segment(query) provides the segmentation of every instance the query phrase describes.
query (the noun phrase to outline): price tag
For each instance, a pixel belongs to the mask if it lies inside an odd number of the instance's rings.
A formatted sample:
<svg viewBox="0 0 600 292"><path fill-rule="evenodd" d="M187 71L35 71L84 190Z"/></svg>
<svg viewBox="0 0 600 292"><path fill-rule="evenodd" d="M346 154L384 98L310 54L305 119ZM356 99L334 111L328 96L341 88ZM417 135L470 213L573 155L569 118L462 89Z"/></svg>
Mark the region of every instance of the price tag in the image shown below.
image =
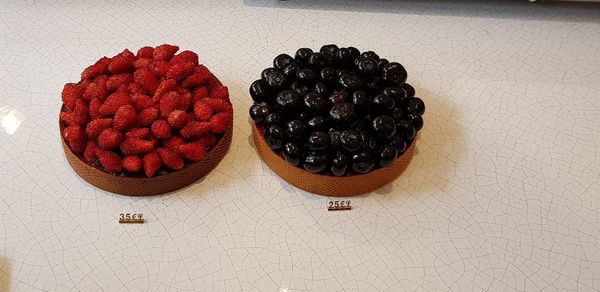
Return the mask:
<svg viewBox="0 0 600 292"><path fill-rule="evenodd" d="M145 222L143 215L144 214L138 213L133 213L135 214L127 213L121 213L119 217L119 223L122 224L141 224Z"/></svg>
<svg viewBox="0 0 600 292"><path fill-rule="evenodd" d="M347 210L351 210L352 208L351 201L349 200L330 200L328 201L328 205L327 207L328 211L334 211Z"/></svg>

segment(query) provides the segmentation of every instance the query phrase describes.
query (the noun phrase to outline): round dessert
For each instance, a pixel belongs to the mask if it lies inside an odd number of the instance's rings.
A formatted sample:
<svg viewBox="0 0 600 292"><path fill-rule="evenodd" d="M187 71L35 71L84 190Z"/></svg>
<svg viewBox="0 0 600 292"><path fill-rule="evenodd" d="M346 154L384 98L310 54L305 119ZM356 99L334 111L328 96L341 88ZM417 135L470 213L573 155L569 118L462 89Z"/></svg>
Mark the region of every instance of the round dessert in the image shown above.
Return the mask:
<svg viewBox="0 0 600 292"><path fill-rule="evenodd" d="M127 49L112 58L104 57L83 71L79 83L66 83L61 94L63 103L60 115L60 130L66 157L73 168L82 178L99 187L112 192L128 195L143 195L158 194L173 191L198 180L218 164L230 146L233 120L233 108L230 102L228 90L207 68L199 63L197 54L191 51L178 52L179 47L165 44L157 47L143 47L134 54Z"/></svg>
<svg viewBox="0 0 600 292"><path fill-rule="evenodd" d="M422 116L425 110L424 101L415 95L415 89L406 82L408 73L400 63L387 61L371 51L361 52L354 47L340 48L335 45L324 45L317 53L307 47L297 50L294 57L283 53L274 59L273 66L262 71L261 78L252 83L249 90L254 103L249 110L251 118L255 122L254 133L257 146L264 144L275 157L257 147L262 158L283 178L298 187L311 192L327 195L351 195L371 191L394 179L410 159L399 159L409 152L417 133L423 126ZM334 187L323 190L318 185L337 182ZM357 189L355 182L365 185ZM303 179L292 178L303 175ZM279 166L284 162L288 163L284 166Z"/></svg>

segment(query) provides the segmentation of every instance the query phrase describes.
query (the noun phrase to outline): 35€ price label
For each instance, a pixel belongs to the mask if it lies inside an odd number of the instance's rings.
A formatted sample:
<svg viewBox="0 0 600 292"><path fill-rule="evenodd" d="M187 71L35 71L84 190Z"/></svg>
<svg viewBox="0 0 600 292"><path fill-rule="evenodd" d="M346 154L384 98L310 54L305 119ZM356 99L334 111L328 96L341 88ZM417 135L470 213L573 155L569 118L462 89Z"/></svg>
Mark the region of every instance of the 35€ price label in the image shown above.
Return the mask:
<svg viewBox="0 0 600 292"><path fill-rule="evenodd" d="M119 216L119 223L122 224L136 224L134 223L140 224L145 222L145 220L143 214L139 213L121 213Z"/></svg>

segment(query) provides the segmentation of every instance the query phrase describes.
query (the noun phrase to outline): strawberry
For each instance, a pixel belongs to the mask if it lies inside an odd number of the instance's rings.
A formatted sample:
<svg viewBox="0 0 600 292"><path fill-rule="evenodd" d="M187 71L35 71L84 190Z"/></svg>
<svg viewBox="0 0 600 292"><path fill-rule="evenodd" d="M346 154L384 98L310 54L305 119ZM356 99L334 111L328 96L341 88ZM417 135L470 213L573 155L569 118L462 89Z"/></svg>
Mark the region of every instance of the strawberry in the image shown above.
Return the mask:
<svg viewBox="0 0 600 292"><path fill-rule="evenodd" d="M120 148L124 155L139 154L144 153L150 151L155 148L154 147L154 143L152 141L136 138L128 138L121 144Z"/></svg>
<svg viewBox="0 0 600 292"><path fill-rule="evenodd" d="M166 79L162 81L161 81L155 93L153 98L154 102L159 102L161 97L166 93L173 90L177 88L177 84L175 80L171 79Z"/></svg>
<svg viewBox="0 0 600 292"><path fill-rule="evenodd" d="M203 65L199 65L194 68L193 73L183 80L185 81L182 82L182 86L187 87L187 88L194 87L206 84L209 80L209 78L211 74L209 70L204 66Z"/></svg>
<svg viewBox="0 0 600 292"><path fill-rule="evenodd" d="M219 99L224 100L229 102L229 95L228 88L225 86L221 85L213 88L210 93L210 98Z"/></svg>
<svg viewBox="0 0 600 292"><path fill-rule="evenodd" d="M220 99L208 98L207 98L200 100L203 102L207 104L212 108L214 112L222 112L233 113L233 109L231 104L227 101Z"/></svg>
<svg viewBox="0 0 600 292"><path fill-rule="evenodd" d="M176 135L173 135L168 139L163 142L163 146L169 148L175 148L178 146L186 143L184 139L180 136Z"/></svg>
<svg viewBox="0 0 600 292"><path fill-rule="evenodd" d="M163 44L155 48L153 52L153 58L156 60L163 60L167 61L171 59L175 53L179 50L179 47L177 46L167 44Z"/></svg>
<svg viewBox="0 0 600 292"><path fill-rule="evenodd" d="M125 51L116 56L112 58L112 61L109 66L109 70L112 74L116 74L130 72L133 68L133 62L135 61L135 57L130 51L126 49Z"/></svg>
<svg viewBox="0 0 600 292"><path fill-rule="evenodd" d="M130 94L145 94L145 90L144 89L140 84L136 83L131 83L127 85L127 92Z"/></svg>
<svg viewBox="0 0 600 292"><path fill-rule="evenodd" d="M151 133L149 128L143 127L145 128L133 128L126 132L125 137L125 139L131 138L135 138L144 139L149 137Z"/></svg>
<svg viewBox="0 0 600 292"><path fill-rule="evenodd" d="M137 52L137 57L140 58L152 58L153 56L154 48L152 47L147 46L140 48Z"/></svg>
<svg viewBox="0 0 600 292"><path fill-rule="evenodd" d="M151 131L155 137L159 139L164 140L170 137L171 135L171 129L169 125L166 121L162 120L157 120L152 123L151 127Z"/></svg>
<svg viewBox="0 0 600 292"><path fill-rule="evenodd" d="M141 111L153 105L152 97L151 99L148 95L140 94L132 94L131 97L132 103L137 111Z"/></svg>
<svg viewBox="0 0 600 292"><path fill-rule="evenodd" d="M217 114L213 116L210 120L211 130L212 133L221 134L219 133L224 133L227 129L232 127L233 123L233 114L231 113L217 113Z"/></svg>
<svg viewBox="0 0 600 292"><path fill-rule="evenodd" d="M86 127L86 133L88 138L93 140L97 139L101 132L106 129L112 127L113 121L112 119L108 118L104 118L100 119L96 119L89 122Z"/></svg>
<svg viewBox="0 0 600 292"><path fill-rule="evenodd" d="M213 112L212 107L208 104L201 101L197 101L194 106L194 110L195 118L200 121L209 121L213 114Z"/></svg>
<svg viewBox="0 0 600 292"><path fill-rule="evenodd" d="M95 148L95 152L101 165L105 168L105 170L112 173L116 173L122 171L122 160L120 156L115 153L111 151L107 151L100 148Z"/></svg>
<svg viewBox="0 0 600 292"><path fill-rule="evenodd" d="M191 119L190 115L184 111L182 110L173 110L169 115L167 120L172 129L179 129L185 126Z"/></svg>
<svg viewBox="0 0 600 292"><path fill-rule="evenodd" d="M207 78L206 84L209 89L211 89L217 86L223 85L222 84L218 78L217 78L211 73Z"/></svg>
<svg viewBox="0 0 600 292"><path fill-rule="evenodd" d="M148 177L152 177L160 168L162 164L161 159L159 155L156 151L153 151L148 153L143 156L143 165L144 171L147 176Z"/></svg>
<svg viewBox="0 0 600 292"><path fill-rule="evenodd" d="M180 97L178 93L174 91L171 91L167 93L160 99L159 106L161 116L166 118L173 111L177 109L181 109Z"/></svg>
<svg viewBox="0 0 600 292"><path fill-rule="evenodd" d="M92 99L97 98L101 100L103 100L107 97L108 93L106 89L106 82L101 79L102 80L95 81L89 84L85 89L82 97L85 101L90 102Z"/></svg>
<svg viewBox="0 0 600 292"><path fill-rule="evenodd" d="M195 53L191 51L186 50L181 52L174 56L173 57L169 62L170 64L183 63L190 62L194 64L195 66L198 65L198 55Z"/></svg>
<svg viewBox="0 0 600 292"><path fill-rule="evenodd" d="M88 108L85 104L83 100L77 99L75 107L72 112L60 112L60 120L64 122L70 126L76 125L85 126L88 120Z"/></svg>
<svg viewBox="0 0 600 292"><path fill-rule="evenodd" d="M211 124L207 122L203 122L191 121L184 127L180 131L181 136L188 140L193 140L191 139L197 138L211 131Z"/></svg>
<svg viewBox="0 0 600 292"><path fill-rule="evenodd" d="M140 123L145 126L148 126L152 124L159 116L159 110L155 107L150 107L141 111L139 117Z"/></svg>
<svg viewBox="0 0 600 292"><path fill-rule="evenodd" d="M211 134L206 134L197 139L192 142L193 143L201 145L206 148L209 148L213 146L217 143L217 140L215 136Z"/></svg>
<svg viewBox="0 0 600 292"><path fill-rule="evenodd" d="M166 76L167 78L178 79L182 79L186 77L194 72L195 64L191 62L185 62L183 63L176 63L172 65L169 67L167 73L166 71Z"/></svg>
<svg viewBox="0 0 600 292"><path fill-rule="evenodd" d="M75 101L82 98L83 92L82 88L79 87L79 85L72 83L68 83L64 85L61 95L62 100L67 110L73 110L75 106Z"/></svg>
<svg viewBox="0 0 600 292"><path fill-rule="evenodd" d="M106 89L110 91L114 91L116 90L123 85L127 85L133 82L133 77L131 74L127 73L123 73L123 74L114 75L109 77L106 82Z"/></svg>
<svg viewBox="0 0 600 292"><path fill-rule="evenodd" d="M82 72L81 77L84 80L89 80L95 77L103 74L107 74L109 73L109 69L108 68L110 64L112 61L110 58L104 57L100 59L95 63L95 64L88 67Z"/></svg>
<svg viewBox="0 0 600 292"><path fill-rule="evenodd" d="M157 88L159 83L155 76L147 69L145 68L141 68L143 69L139 69L134 72L134 81L142 86L147 93L154 94L154 93Z"/></svg>
<svg viewBox="0 0 600 292"><path fill-rule="evenodd" d="M98 147L95 141L91 140L88 140L84 151L84 159L89 163L95 163L98 159L96 154L95 151Z"/></svg>
<svg viewBox="0 0 600 292"><path fill-rule="evenodd" d="M123 141L123 135L118 131L113 128L107 128L102 131L98 137L98 146L103 149L106 150L112 150L118 148Z"/></svg>
<svg viewBox="0 0 600 292"><path fill-rule="evenodd" d="M134 61L133 66L136 70L138 69L145 68L149 68L149 67L153 60L149 58L141 58Z"/></svg>
<svg viewBox="0 0 600 292"><path fill-rule="evenodd" d="M84 152L86 145L86 140L84 131L82 127L78 126L71 126L64 129L63 134L64 139L70 147L73 152L79 154Z"/></svg>
<svg viewBox="0 0 600 292"><path fill-rule="evenodd" d="M124 158L122 163L125 170L134 173L140 171L142 168L142 160L139 156L135 155L129 155Z"/></svg>
<svg viewBox="0 0 600 292"><path fill-rule="evenodd" d="M131 128L135 127L138 122L138 117L136 112L133 106L129 105L124 105L119 108L115 114L114 119L114 128L121 131L126 131Z"/></svg>
<svg viewBox="0 0 600 292"><path fill-rule="evenodd" d="M107 116L114 114L121 106L131 104L131 98L129 94L121 92L116 92L108 96L100 108L100 114Z"/></svg>
<svg viewBox="0 0 600 292"><path fill-rule="evenodd" d="M183 168L184 164L184 163L178 152L172 149L168 148L158 148L157 151L163 164L170 168L174 170L178 170Z"/></svg>
<svg viewBox="0 0 600 292"><path fill-rule="evenodd" d="M100 111L100 109L102 105L102 101L97 98L93 98L89 104L89 115L91 119L96 119L100 117L101 116Z"/></svg>
<svg viewBox="0 0 600 292"><path fill-rule="evenodd" d="M169 69L169 65L168 62L160 60L154 60L148 65L148 69L149 69L151 73L158 77L165 77Z"/></svg>
<svg viewBox="0 0 600 292"><path fill-rule="evenodd" d="M193 99L194 103L197 102L197 101L208 97L208 90L206 87L202 86L195 88L193 94Z"/></svg>
<svg viewBox="0 0 600 292"><path fill-rule="evenodd" d="M198 161L203 160L206 156L206 151L204 147L198 144L190 143L187 144L179 145L177 149L182 156L189 160L194 161Z"/></svg>

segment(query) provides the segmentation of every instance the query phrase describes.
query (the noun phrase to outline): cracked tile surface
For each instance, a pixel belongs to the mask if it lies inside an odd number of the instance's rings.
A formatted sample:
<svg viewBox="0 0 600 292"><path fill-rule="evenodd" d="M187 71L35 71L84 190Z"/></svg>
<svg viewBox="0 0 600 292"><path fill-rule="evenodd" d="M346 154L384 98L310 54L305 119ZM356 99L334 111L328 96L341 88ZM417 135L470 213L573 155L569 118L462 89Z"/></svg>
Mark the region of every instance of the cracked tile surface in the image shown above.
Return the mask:
<svg viewBox="0 0 600 292"><path fill-rule="evenodd" d="M284 1L149 1L13 1L0 6L0 114L7 118L0 129L0 291L141 290L293 291L514 290L522 291L554 290L600 291L600 5L550 2L531 5L523 1L294 0ZM316 49L327 42L367 49L406 65L410 81L426 102L425 127L418 138L412 163L399 179L373 193L351 198L355 207L352 211L326 212L326 198L299 191L275 176L259 159L251 143L247 109L252 102L246 89L277 54L306 46ZM62 84L77 80L81 70L101 56L167 42L198 52L202 61L230 88L236 113L233 147L222 163L202 181L173 194L143 198L130 198L104 192L82 181L69 167L62 152L57 124ZM147 225L117 225L118 214L129 212L144 213Z"/></svg>

